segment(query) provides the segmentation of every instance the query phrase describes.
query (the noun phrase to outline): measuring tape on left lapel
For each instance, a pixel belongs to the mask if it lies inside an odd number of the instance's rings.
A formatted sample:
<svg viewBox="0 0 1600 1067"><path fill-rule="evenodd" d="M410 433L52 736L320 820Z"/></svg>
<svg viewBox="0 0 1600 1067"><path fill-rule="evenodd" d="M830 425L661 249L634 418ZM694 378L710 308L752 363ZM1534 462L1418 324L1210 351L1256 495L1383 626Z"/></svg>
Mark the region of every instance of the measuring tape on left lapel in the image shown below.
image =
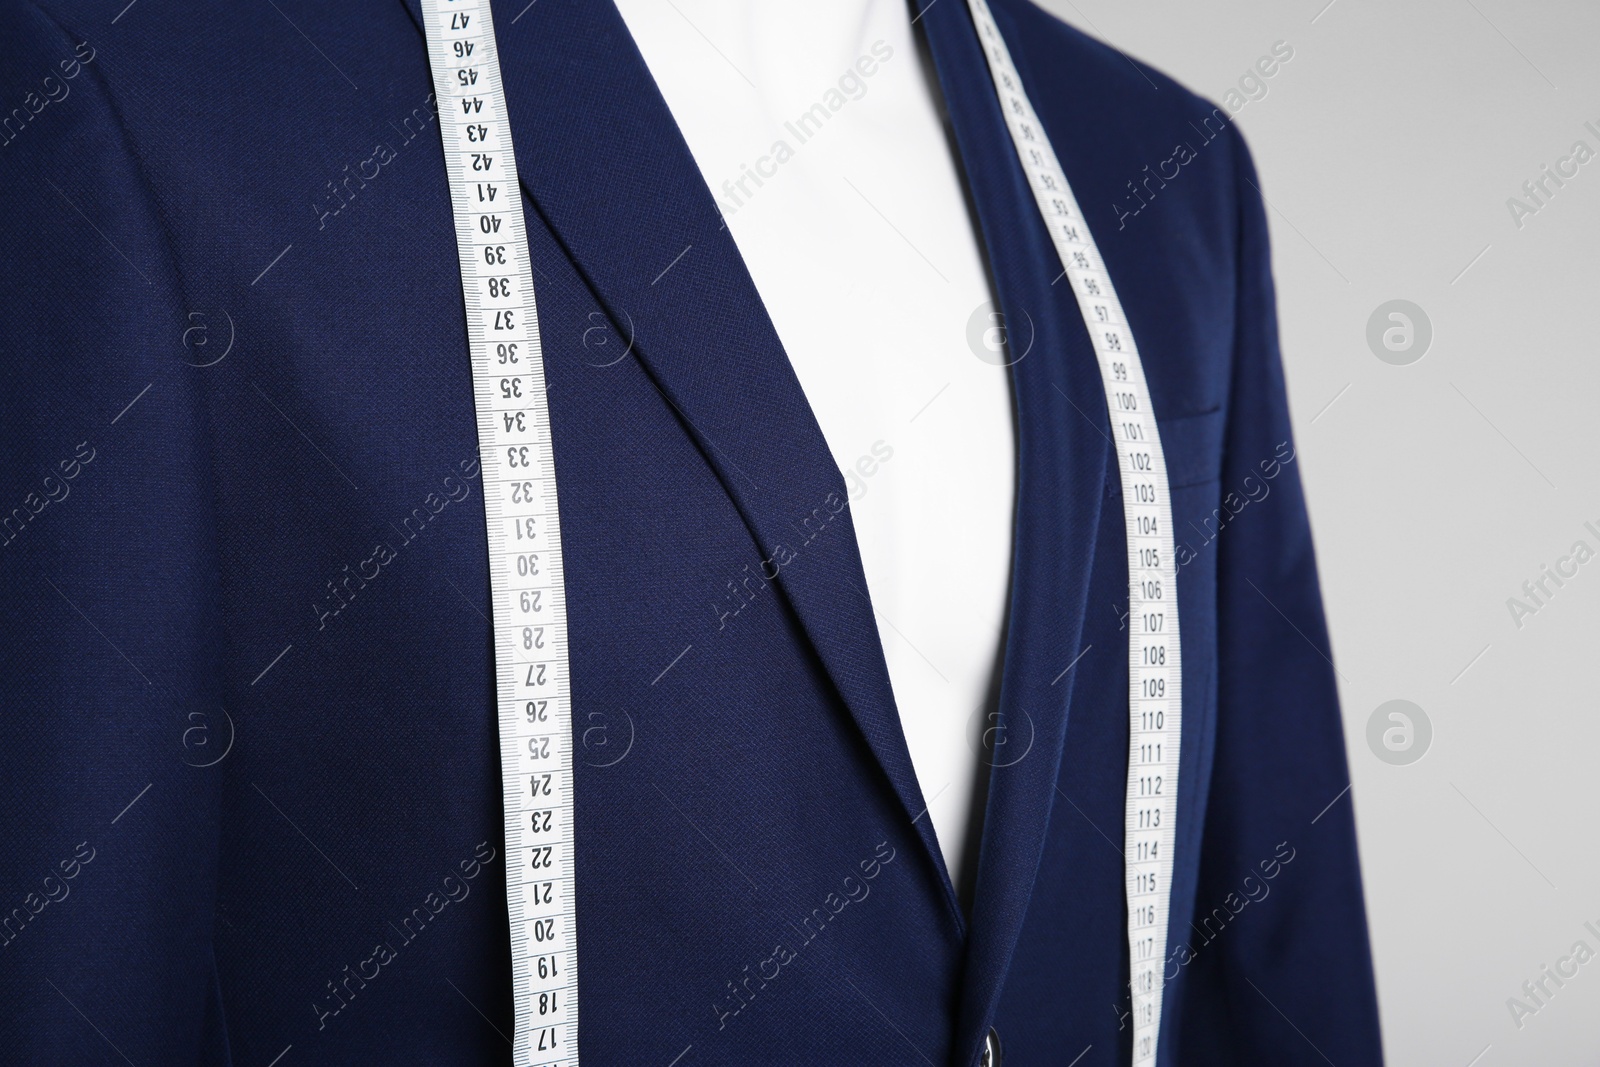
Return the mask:
<svg viewBox="0 0 1600 1067"><path fill-rule="evenodd" d="M514 1067L578 1067L578 967L576 943L572 742L564 572L553 453L530 256L489 0L421 0L457 235L471 359L489 551L494 661L502 770L515 1015Z"/></svg>
<svg viewBox="0 0 1600 1067"><path fill-rule="evenodd" d="M1155 1063L1161 1019L1175 831L1182 713L1180 636L1170 494L1166 465L1142 364L1128 322L1104 263L985 0L968 1L1013 142L1085 322L1101 372L1118 459L1128 554L1129 598L1129 758L1126 796L1124 850L1135 1067Z"/></svg>

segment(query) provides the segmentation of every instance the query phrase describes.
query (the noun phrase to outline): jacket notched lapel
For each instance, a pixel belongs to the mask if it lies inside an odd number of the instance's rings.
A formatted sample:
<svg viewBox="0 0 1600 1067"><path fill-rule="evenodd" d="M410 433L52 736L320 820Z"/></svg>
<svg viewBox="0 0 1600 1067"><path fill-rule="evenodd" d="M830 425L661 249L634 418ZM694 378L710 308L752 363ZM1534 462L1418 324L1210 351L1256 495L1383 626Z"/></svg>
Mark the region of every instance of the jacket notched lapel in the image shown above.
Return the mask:
<svg viewBox="0 0 1600 1067"><path fill-rule="evenodd" d="M962 925L956 901L904 740L851 521L846 487L769 317L687 145L614 4L604 3L524 5L507 1L493 6L501 67L519 175L532 209L553 234L623 336L631 334L634 353L705 454L762 550L763 570L785 594L915 830L925 857L943 883L954 928ZM420 29L422 22L419 0L405 0Z"/></svg>

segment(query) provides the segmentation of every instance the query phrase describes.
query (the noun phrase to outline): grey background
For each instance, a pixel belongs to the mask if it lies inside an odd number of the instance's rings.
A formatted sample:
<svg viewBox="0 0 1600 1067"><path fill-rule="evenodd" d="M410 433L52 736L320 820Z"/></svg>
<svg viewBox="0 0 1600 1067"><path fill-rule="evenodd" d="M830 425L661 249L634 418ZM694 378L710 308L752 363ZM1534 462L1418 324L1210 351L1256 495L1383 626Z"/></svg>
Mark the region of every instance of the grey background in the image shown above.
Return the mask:
<svg viewBox="0 0 1600 1067"><path fill-rule="evenodd" d="M1600 926L1600 803L1597 799L1596 638L1600 636L1600 559L1591 561L1518 630L1505 602L1580 538L1600 549L1583 522L1600 523L1595 411L1600 375L1593 353L1600 293L1600 157L1589 163L1518 229L1505 202L1581 138L1598 152L1600 122L1600 5L1499 0L1293 0L1041 0L1054 13L1217 101L1279 39L1295 53L1235 117L1253 149L1270 213L1284 357L1338 669L1388 1059L1394 1065L1591 1067L1600 1061L1600 958L1591 961L1518 1029L1505 1002L1581 939L1600 952L1584 921ZM1366 345L1366 321L1377 306L1398 298L1421 305L1434 325L1431 350L1408 367L1380 362ZM1382 762L1367 745L1367 720L1378 706L1398 698L1420 705L1434 727L1427 755L1405 766Z"/></svg>

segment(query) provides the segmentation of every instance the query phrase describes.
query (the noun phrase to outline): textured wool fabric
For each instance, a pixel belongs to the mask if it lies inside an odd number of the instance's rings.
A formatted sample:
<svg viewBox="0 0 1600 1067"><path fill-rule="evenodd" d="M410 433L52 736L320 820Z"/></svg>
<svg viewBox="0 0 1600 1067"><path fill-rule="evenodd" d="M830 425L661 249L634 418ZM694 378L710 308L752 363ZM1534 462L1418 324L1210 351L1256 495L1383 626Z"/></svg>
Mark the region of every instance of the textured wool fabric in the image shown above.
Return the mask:
<svg viewBox="0 0 1600 1067"><path fill-rule="evenodd" d="M0 842L0 1058L9 1063L482 1065L508 1061L512 1015L505 877L528 861L503 849L482 497L453 225L418 8L408 0L235 5L82 2L0 5L0 618ZM588 0L494 4L534 266L564 520L574 714L582 1052L586 1064L972 1064L991 1024L1013 1064L1120 1065L1130 1053L1120 827L1127 753L1124 536L1103 397L1088 338L1011 149L964 4L936 2L922 13L1005 313L1036 325L1033 352L1013 368L1020 430L1014 582L1001 699L1009 755L991 776L972 923L958 909L901 733L837 468L714 203L614 8ZM1222 112L1018 0L996 0L994 12L1117 282L1143 355L1172 473L1187 693L1163 1064L1378 1064L1378 1026L1334 682L1279 367L1265 224L1247 151ZM1113 204L1180 140L1195 156L1121 229Z"/></svg>

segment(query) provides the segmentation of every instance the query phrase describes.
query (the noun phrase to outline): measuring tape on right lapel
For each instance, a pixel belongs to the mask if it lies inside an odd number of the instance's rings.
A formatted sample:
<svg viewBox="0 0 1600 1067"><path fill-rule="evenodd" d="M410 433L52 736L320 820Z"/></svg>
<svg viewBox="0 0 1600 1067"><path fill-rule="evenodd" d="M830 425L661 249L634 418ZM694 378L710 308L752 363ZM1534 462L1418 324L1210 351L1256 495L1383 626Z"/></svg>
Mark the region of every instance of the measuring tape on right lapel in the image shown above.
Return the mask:
<svg viewBox="0 0 1600 1067"><path fill-rule="evenodd" d="M1175 831L1182 713L1180 638L1171 505L1167 471L1145 376L1133 335L1104 263L985 0L968 0L1013 142L1085 322L1101 372L1118 458L1128 553L1129 599L1129 749L1124 840L1134 1066L1155 1063L1161 1019Z"/></svg>
<svg viewBox="0 0 1600 1067"><path fill-rule="evenodd" d="M497 702L502 769L515 1016L514 1067L578 1067L578 978L576 941L572 745L565 591L553 452L530 257L489 0L421 0L457 236L471 357L488 538Z"/></svg>

